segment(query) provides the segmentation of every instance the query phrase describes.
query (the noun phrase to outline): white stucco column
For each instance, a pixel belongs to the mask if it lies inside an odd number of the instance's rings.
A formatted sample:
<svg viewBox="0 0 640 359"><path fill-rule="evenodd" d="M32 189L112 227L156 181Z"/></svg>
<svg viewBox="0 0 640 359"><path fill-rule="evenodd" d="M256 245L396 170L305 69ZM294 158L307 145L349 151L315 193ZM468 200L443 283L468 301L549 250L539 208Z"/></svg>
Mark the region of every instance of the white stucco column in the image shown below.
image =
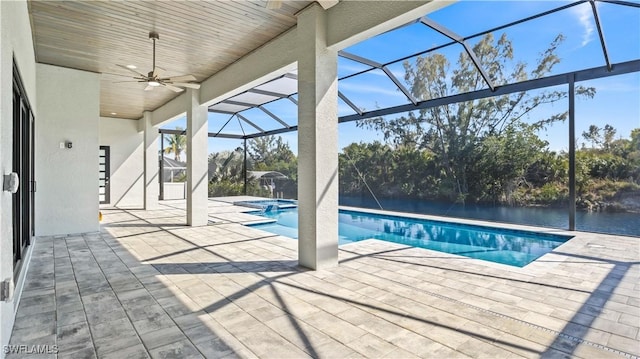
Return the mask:
<svg viewBox="0 0 640 359"><path fill-rule="evenodd" d="M159 190L159 127L153 126L151 112L143 112L142 124L144 135L144 210L152 210L158 208Z"/></svg>
<svg viewBox="0 0 640 359"><path fill-rule="evenodd" d="M200 104L199 95L199 90L187 88L187 99L187 211L187 225L192 226L205 226L208 222L207 204L208 198L208 183L207 162L208 142L207 107Z"/></svg>
<svg viewBox="0 0 640 359"><path fill-rule="evenodd" d="M298 158L299 254L299 265L313 269L319 269L337 265L338 261L338 144L337 83L337 52L326 47L326 12L317 3L303 10L298 16L298 124Z"/></svg>

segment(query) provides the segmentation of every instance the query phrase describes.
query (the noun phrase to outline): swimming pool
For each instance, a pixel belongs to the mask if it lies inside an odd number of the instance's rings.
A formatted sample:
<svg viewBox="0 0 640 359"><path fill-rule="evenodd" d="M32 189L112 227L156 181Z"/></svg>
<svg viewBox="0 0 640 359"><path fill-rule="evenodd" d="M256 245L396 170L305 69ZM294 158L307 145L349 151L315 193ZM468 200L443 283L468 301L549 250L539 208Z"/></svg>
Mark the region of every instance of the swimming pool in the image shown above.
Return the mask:
<svg viewBox="0 0 640 359"><path fill-rule="evenodd" d="M347 210L339 210L339 244L351 243L371 238L423 248L504 264L520 267L524 266L567 241L572 237L561 235L454 223ZM272 223L252 225L252 227L276 234L298 239L298 209L294 208L267 212L251 212L254 214L277 220Z"/></svg>

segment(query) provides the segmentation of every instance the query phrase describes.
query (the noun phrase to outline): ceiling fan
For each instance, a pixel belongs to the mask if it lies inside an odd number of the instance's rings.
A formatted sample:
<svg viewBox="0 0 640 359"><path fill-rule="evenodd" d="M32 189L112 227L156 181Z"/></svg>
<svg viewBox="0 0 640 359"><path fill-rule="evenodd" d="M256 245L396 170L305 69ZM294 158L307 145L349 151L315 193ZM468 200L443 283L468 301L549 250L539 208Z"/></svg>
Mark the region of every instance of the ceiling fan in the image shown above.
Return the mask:
<svg viewBox="0 0 640 359"><path fill-rule="evenodd" d="M184 75L168 77L161 77L165 70L156 66L155 62L156 56L156 40L159 40L159 34L153 31L149 33L149 37L153 42L153 69L146 75L135 70L136 67L131 65L126 66L122 65L116 65L138 75L133 77L136 81L121 81L124 82L133 82L148 83L144 90L146 91L150 91L157 87L164 87L175 92L180 92L184 89L179 87L198 89L200 88L200 84L190 82L197 79L192 75Z"/></svg>

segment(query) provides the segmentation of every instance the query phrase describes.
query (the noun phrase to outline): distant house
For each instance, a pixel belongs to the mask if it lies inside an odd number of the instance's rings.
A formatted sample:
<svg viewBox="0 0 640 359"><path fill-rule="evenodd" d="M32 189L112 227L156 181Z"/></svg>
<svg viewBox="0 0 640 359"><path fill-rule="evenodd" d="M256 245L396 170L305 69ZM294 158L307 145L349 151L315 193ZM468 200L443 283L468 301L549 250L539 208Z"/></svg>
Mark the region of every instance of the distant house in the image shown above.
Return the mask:
<svg viewBox="0 0 640 359"><path fill-rule="evenodd" d="M261 187L270 191L272 197L276 197L276 180L287 179L288 177L281 173L276 171L247 171L247 176L250 178L258 179Z"/></svg>
<svg viewBox="0 0 640 359"><path fill-rule="evenodd" d="M172 159L164 156L161 164L162 168L162 174L163 182L176 182L176 179L182 178L183 180L186 173L186 163ZM179 181L183 182L184 180Z"/></svg>

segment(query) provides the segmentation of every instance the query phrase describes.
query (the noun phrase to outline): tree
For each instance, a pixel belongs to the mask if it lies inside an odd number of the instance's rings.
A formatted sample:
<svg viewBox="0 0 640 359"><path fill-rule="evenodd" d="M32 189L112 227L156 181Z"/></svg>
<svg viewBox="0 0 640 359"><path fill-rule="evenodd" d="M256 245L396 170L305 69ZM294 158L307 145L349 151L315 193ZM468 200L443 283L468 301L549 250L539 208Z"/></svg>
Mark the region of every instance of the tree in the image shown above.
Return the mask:
<svg viewBox="0 0 640 359"><path fill-rule="evenodd" d="M270 166L278 162L290 162L295 160L295 156L291 150L288 144L283 141L282 137L278 136L265 136L252 139L248 142L249 146L247 152L252 160L257 163L262 163L266 166Z"/></svg>
<svg viewBox="0 0 640 359"><path fill-rule="evenodd" d="M584 138L592 144L592 149L601 146L604 151L610 151L612 143L614 142L614 138L617 131L612 125L606 124L603 130L596 125L590 125L587 131L583 131L582 136Z"/></svg>
<svg viewBox="0 0 640 359"><path fill-rule="evenodd" d="M502 135L518 126L522 129L536 131L558 121L564 121L568 115L568 111L533 120L531 124L525 125L523 121L534 109L544 104L552 103L567 97L566 91L543 91L533 94L522 92L419 110L394 119L375 118L358 122L359 126L381 131L386 141L395 146L412 146L429 151L442 171L441 182L445 189L444 193L447 197L464 202L473 186L469 181L475 181L474 175L480 172L477 167L482 143L485 139ZM444 55L436 53L417 57L414 62L404 61L405 79L413 96L421 101L479 90L486 87L484 80L466 52L461 52L455 69ZM550 73L560 60L555 51L564 39L560 34L540 56L533 70L528 72L526 62L513 62L513 49L511 41L504 35L497 39L489 32L472 49L494 84L514 83L542 77ZM596 89L577 86L577 94L592 97ZM521 174L514 172L506 176L516 177ZM483 197L479 192L474 197Z"/></svg>
<svg viewBox="0 0 640 359"><path fill-rule="evenodd" d="M244 182L243 165L244 157L243 150L240 146L233 151L223 151L215 153L211 153L208 158L208 165L209 179L208 192L210 197L217 196L227 196L240 195L244 194L245 187ZM251 178L247 178L247 193L257 196L268 196L269 192L262 189L258 180Z"/></svg>
<svg viewBox="0 0 640 359"><path fill-rule="evenodd" d="M251 161L254 170L269 171L277 171L294 180L297 176L297 159L287 143L279 136L265 136L252 139L248 142L247 153Z"/></svg>
<svg viewBox="0 0 640 359"><path fill-rule="evenodd" d="M393 195L391 188L394 182L393 159L393 153L388 145L376 141L372 143L353 143L343 149L343 153L339 155L339 184L341 192L348 194L361 194L368 195L370 187L378 195Z"/></svg>
<svg viewBox="0 0 640 359"><path fill-rule="evenodd" d="M543 153L548 143L539 139L531 127L521 123L519 126L511 125L500 136L493 134L484 138L478 148L477 165L472 167L474 181L470 184L472 193L476 194L480 200L514 203L512 196L517 188L523 185L527 185L526 178L529 169Z"/></svg>
<svg viewBox="0 0 640 359"><path fill-rule="evenodd" d="M174 134L165 136L165 140L168 141L168 146L164 150L165 154L169 154L173 153L176 161L181 161L181 156L182 152L186 150L186 136L181 134ZM180 131L184 130L180 127L176 127L176 130Z"/></svg>
<svg viewBox="0 0 640 359"><path fill-rule="evenodd" d="M616 129L612 126L608 124L606 124L603 131L603 138L604 150L606 151L610 151L612 142L613 142L616 133Z"/></svg>
<svg viewBox="0 0 640 359"><path fill-rule="evenodd" d="M243 157L242 148L239 148L234 151L223 151L215 153L211 153L208 158L208 174L210 182L218 182L224 180L242 182L243 176Z"/></svg>
<svg viewBox="0 0 640 359"><path fill-rule="evenodd" d="M601 141L601 139L600 128L596 125L590 125L588 131L583 131L582 136L584 139L591 143L592 148L594 148L599 145L600 145Z"/></svg>

